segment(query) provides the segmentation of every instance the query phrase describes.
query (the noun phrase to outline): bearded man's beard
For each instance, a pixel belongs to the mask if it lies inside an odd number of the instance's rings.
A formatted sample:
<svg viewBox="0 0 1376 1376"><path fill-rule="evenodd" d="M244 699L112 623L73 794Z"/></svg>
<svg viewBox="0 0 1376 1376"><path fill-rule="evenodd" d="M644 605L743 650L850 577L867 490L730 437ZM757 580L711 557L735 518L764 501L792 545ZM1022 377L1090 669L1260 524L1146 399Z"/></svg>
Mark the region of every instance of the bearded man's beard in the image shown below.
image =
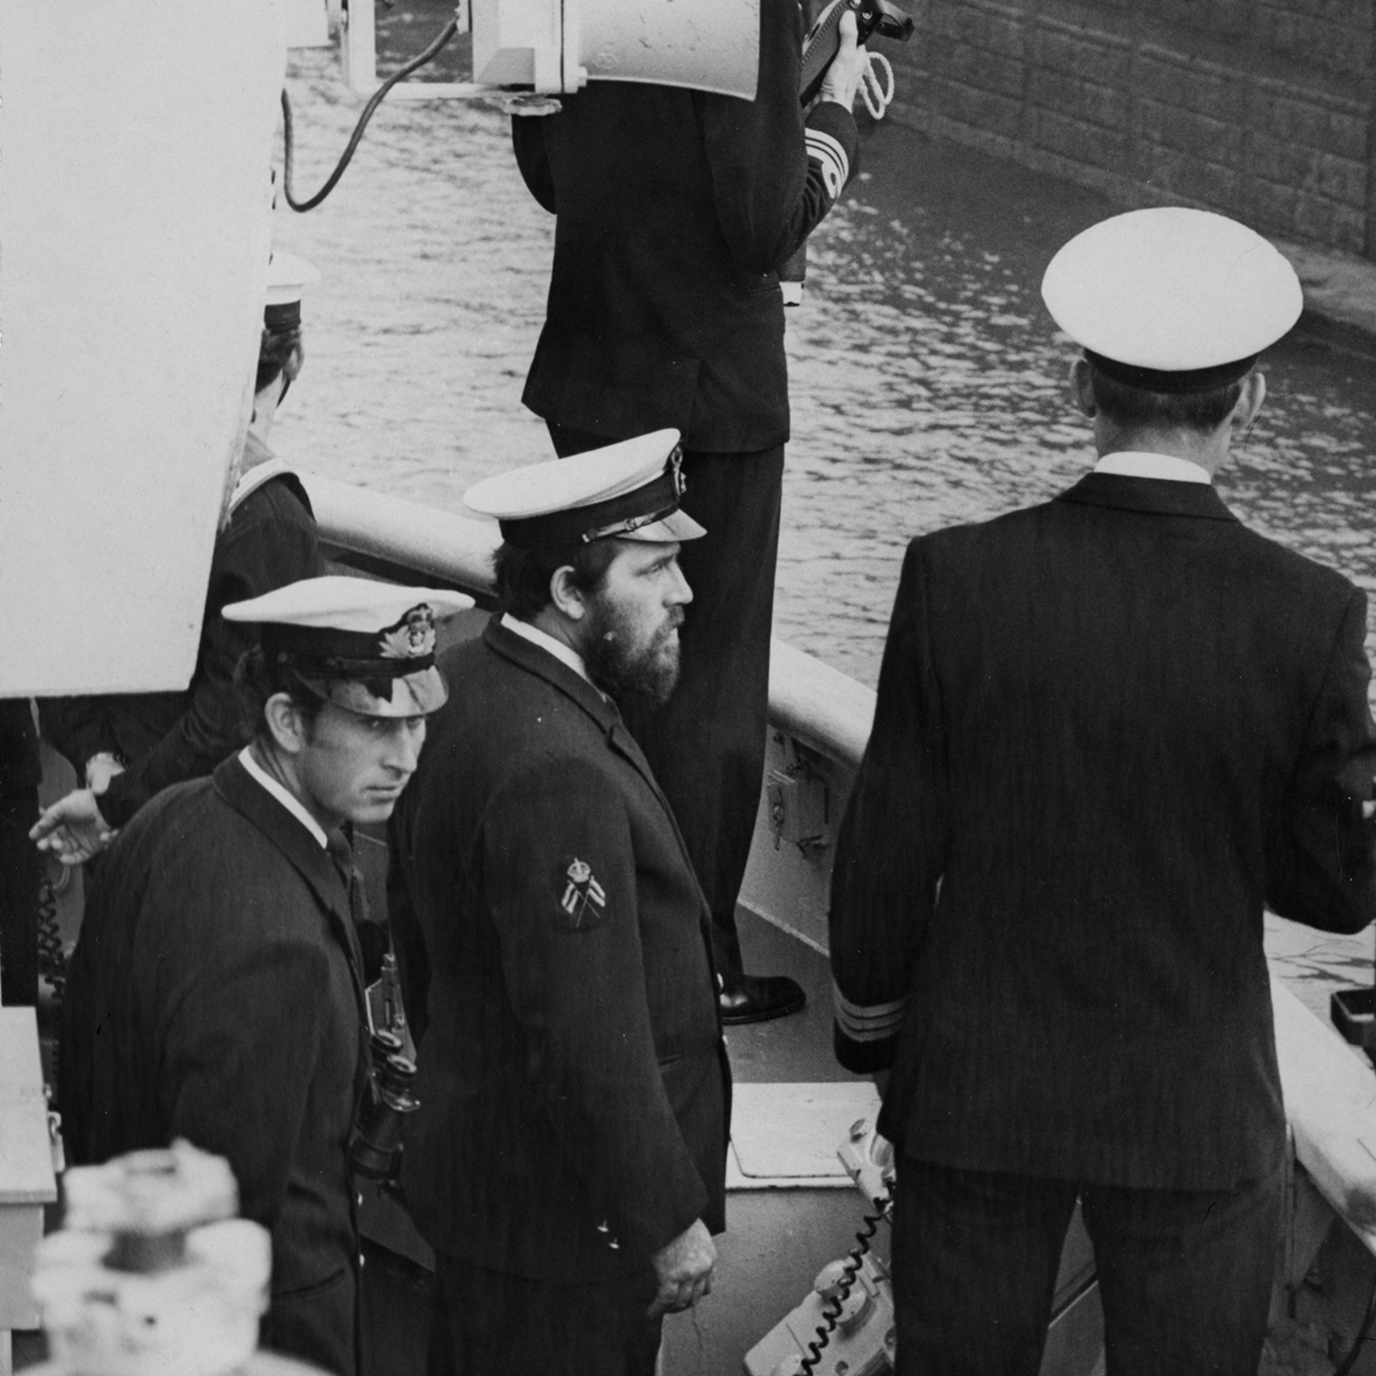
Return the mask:
<svg viewBox="0 0 1376 1376"><path fill-rule="evenodd" d="M584 661L590 677L597 686L617 700L638 696L662 706L671 696L680 674L680 649L677 630L683 619L682 608L674 608L669 620L646 642L636 645L630 619L617 607L593 602L588 642L583 649Z"/></svg>

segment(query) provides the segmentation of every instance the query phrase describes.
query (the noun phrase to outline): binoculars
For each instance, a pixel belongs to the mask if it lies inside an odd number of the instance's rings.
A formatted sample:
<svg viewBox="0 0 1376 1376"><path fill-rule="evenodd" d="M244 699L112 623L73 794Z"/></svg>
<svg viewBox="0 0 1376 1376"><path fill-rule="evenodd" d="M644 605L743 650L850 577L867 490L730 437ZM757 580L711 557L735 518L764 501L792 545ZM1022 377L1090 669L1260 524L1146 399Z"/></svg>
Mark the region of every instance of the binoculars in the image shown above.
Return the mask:
<svg viewBox="0 0 1376 1376"><path fill-rule="evenodd" d="M417 1067L402 1054L403 1042L394 1032L379 1030L371 1035L371 1060L369 1084L349 1143L348 1160L356 1176L382 1181L395 1180L399 1172L403 1128L406 1117L420 1108L420 1102L411 1091Z"/></svg>

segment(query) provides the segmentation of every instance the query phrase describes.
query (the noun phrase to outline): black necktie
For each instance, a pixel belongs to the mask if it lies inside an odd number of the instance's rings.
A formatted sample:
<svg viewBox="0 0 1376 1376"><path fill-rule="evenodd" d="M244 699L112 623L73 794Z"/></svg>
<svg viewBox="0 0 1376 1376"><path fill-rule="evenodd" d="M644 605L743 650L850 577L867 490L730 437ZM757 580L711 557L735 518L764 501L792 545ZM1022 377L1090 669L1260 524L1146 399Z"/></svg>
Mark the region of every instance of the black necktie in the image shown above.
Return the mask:
<svg viewBox="0 0 1376 1376"><path fill-rule="evenodd" d="M346 891L349 916L350 952L360 972L365 968L359 944L364 925L369 922L366 899L362 882L354 865L351 843L341 828L335 828L327 834L327 849Z"/></svg>

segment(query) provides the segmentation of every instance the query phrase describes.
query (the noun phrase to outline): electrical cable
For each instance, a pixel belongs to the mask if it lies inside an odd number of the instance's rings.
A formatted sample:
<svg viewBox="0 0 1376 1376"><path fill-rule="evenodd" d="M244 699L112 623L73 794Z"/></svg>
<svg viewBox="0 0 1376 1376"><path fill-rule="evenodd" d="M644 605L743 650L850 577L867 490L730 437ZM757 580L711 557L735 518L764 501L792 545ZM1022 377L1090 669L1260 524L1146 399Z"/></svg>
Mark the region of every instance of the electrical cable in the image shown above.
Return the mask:
<svg viewBox="0 0 1376 1376"><path fill-rule="evenodd" d="M850 1251L835 1292L825 1303L822 1315L823 1323L816 1328L814 1338L807 1343L808 1352L798 1368L798 1376L812 1376L822 1358L823 1353L838 1325L840 1316L859 1275L864 1257L871 1249L870 1245L880 1222L889 1212L892 1206L892 1187L885 1196L872 1200L875 1212L863 1214L862 1229L856 1233L856 1246Z"/></svg>
<svg viewBox="0 0 1376 1376"><path fill-rule="evenodd" d="M52 988L54 1009L60 1011L64 997L67 965L59 923L54 885L45 874L40 881L38 907L38 973L47 979ZM56 1016L53 1020L49 1072L51 1085L55 1088L59 1079L60 1043L57 1027L62 1019Z"/></svg>
<svg viewBox="0 0 1376 1376"><path fill-rule="evenodd" d="M397 83L434 59L455 35L458 27L457 19L451 19L433 43L384 82L367 102L342 155L331 174L319 191L307 200L299 202L292 195L293 143L293 120L288 92L284 88L281 94L284 141L284 168L283 189L288 206L297 213L304 213L318 206L332 191L351 161L369 122L381 102Z"/></svg>
<svg viewBox="0 0 1376 1376"><path fill-rule="evenodd" d="M45 875L40 882L38 916L38 949L40 974L47 978L54 991L54 1000L60 1006L65 988L66 965L53 885Z"/></svg>

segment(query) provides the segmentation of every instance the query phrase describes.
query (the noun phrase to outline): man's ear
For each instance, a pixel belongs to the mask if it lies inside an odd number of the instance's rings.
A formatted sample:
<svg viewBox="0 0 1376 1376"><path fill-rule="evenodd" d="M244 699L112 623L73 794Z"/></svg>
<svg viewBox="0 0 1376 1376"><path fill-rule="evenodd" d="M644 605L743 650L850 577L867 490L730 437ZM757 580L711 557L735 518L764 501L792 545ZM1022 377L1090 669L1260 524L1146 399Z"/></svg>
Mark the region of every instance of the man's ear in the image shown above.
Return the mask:
<svg viewBox="0 0 1376 1376"><path fill-rule="evenodd" d="M1094 396L1092 374L1088 360L1081 356L1072 361L1068 376L1068 381L1073 401L1079 411L1088 418L1095 418L1098 409Z"/></svg>
<svg viewBox="0 0 1376 1376"><path fill-rule="evenodd" d="M283 752L293 756L301 753L308 743L306 724L300 709L294 704L287 693L283 692L272 695L264 706L264 716L274 741Z"/></svg>
<svg viewBox="0 0 1376 1376"><path fill-rule="evenodd" d="M554 607L565 617L574 621L581 621L587 612L587 602L584 592L576 583L572 566L564 565L555 570L550 579L550 600Z"/></svg>
<svg viewBox="0 0 1376 1376"><path fill-rule="evenodd" d="M1230 422L1235 432L1245 432L1256 418L1262 407L1266 394L1265 376L1260 370L1254 368L1242 381L1242 389L1238 400L1230 417Z"/></svg>

